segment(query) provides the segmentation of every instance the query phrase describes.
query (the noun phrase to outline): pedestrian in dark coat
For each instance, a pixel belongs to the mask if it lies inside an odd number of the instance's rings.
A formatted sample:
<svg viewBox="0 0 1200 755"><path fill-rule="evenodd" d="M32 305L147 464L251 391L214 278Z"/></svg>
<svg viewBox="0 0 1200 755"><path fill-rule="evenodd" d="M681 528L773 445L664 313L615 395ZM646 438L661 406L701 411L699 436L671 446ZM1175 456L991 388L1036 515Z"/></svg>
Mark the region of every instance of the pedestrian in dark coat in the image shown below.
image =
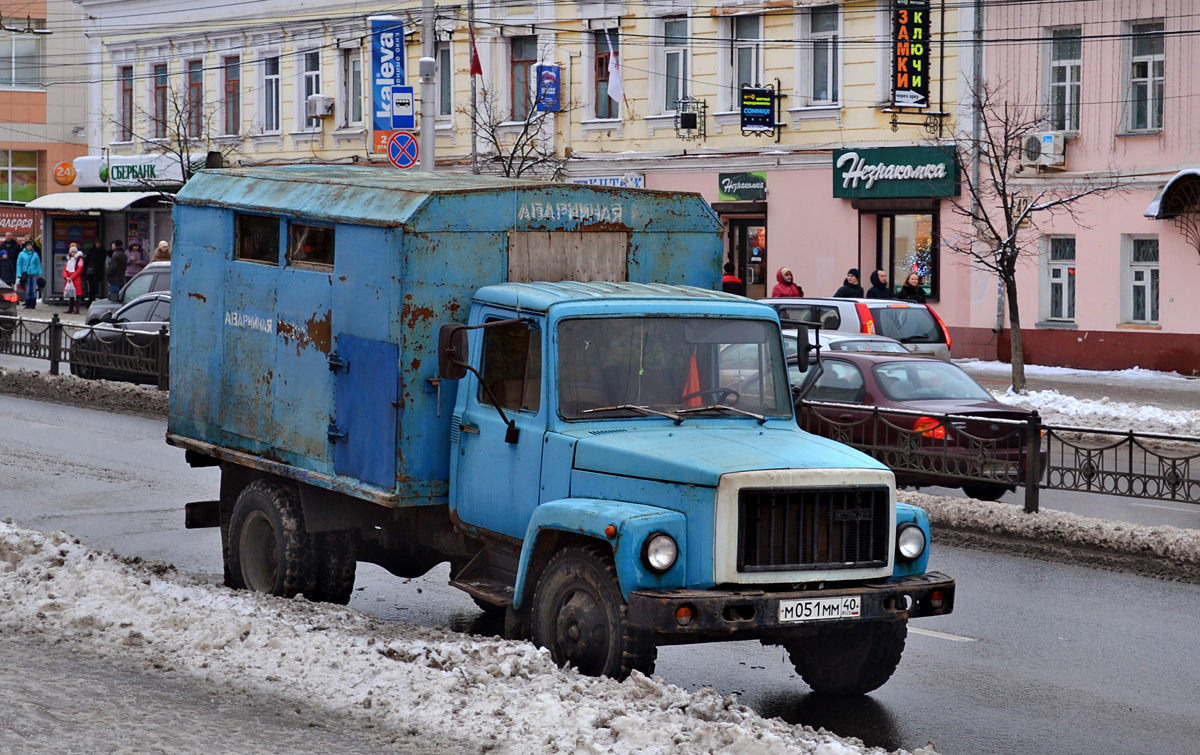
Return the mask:
<svg viewBox="0 0 1200 755"><path fill-rule="evenodd" d="M93 243L85 250L83 279L84 283L84 291L83 304L88 306L97 299L107 296L103 288L106 262L106 255L100 243Z"/></svg>
<svg viewBox="0 0 1200 755"><path fill-rule="evenodd" d="M19 255L23 248L23 245L15 239L11 231L6 231L4 240L0 244L0 250L7 251L10 259L13 260L14 265Z"/></svg>
<svg viewBox="0 0 1200 755"><path fill-rule="evenodd" d="M736 274L736 269L734 263L728 262L723 266L724 273L722 281L722 292L732 293L745 296L746 291L745 284Z"/></svg>
<svg viewBox="0 0 1200 755"><path fill-rule="evenodd" d="M16 274L16 255L10 253L7 249L0 247L0 280L11 286L15 286Z"/></svg>
<svg viewBox="0 0 1200 755"><path fill-rule="evenodd" d="M859 281L859 269L855 268L851 268L848 272L843 284L835 293L833 297L840 298L864 298L864 290Z"/></svg>
<svg viewBox="0 0 1200 755"><path fill-rule="evenodd" d="M866 298L883 299L891 299L896 298L888 285L887 272L881 269L872 273L870 279L873 286L866 292Z"/></svg>
<svg viewBox="0 0 1200 755"><path fill-rule="evenodd" d="M907 277L904 284L896 296L897 299L912 301L918 303L925 303L926 297L923 289L920 284L920 277L916 272L912 272Z"/></svg>
<svg viewBox="0 0 1200 755"><path fill-rule="evenodd" d="M105 275L109 285L109 298L114 301L126 282L125 276L127 261L123 241L112 241L112 251L105 270Z"/></svg>

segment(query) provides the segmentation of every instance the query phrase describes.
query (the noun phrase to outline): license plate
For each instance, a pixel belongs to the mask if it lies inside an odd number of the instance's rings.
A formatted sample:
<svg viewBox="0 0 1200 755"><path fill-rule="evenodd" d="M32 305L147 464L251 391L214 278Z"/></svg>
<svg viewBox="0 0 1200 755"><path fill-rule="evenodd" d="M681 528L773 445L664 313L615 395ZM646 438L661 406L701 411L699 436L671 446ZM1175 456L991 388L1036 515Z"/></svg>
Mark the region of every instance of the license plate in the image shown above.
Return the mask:
<svg viewBox="0 0 1200 755"><path fill-rule="evenodd" d="M778 620L782 623L791 623L820 620L843 619L853 619L861 617L861 598L857 596L789 600L779 601Z"/></svg>

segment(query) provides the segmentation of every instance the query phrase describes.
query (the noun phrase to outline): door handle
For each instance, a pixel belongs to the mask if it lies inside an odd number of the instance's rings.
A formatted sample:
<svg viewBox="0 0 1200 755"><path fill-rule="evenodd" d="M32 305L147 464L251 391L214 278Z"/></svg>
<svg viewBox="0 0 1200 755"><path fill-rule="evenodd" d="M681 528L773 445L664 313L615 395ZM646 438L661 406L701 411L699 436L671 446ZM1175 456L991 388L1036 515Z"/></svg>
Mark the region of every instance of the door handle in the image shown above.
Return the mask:
<svg viewBox="0 0 1200 755"><path fill-rule="evenodd" d="M464 433L475 434L479 434L480 431L477 425L471 424L461 423L459 427L460 432Z"/></svg>

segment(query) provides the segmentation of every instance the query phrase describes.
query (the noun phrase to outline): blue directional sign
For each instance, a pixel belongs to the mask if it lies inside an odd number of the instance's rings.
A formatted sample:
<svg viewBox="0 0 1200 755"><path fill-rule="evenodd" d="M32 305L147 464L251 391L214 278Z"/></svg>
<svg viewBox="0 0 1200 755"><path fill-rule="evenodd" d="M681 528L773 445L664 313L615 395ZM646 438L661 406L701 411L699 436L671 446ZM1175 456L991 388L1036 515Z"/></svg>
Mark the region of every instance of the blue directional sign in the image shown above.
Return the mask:
<svg viewBox="0 0 1200 755"><path fill-rule="evenodd" d="M407 169L417 164L419 157L419 149L417 139L410 133L402 131L396 133L389 139L387 152L389 160L396 168Z"/></svg>
<svg viewBox="0 0 1200 755"><path fill-rule="evenodd" d="M416 126L415 120L414 87L410 86L392 86L391 103L392 107L392 122L391 129L396 130L413 130Z"/></svg>

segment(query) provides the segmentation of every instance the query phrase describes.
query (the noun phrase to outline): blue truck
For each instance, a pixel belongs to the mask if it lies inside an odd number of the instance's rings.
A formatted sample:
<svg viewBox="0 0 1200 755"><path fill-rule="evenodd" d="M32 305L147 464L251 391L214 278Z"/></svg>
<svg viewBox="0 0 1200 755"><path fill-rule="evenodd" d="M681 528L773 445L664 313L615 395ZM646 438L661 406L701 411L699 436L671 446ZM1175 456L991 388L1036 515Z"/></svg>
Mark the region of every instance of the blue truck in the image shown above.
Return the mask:
<svg viewBox="0 0 1200 755"><path fill-rule="evenodd" d="M955 582L928 568L929 524L923 510L897 503L893 473L866 455L798 429L778 317L772 308L719 291L722 223L698 195L440 174L406 174L338 165L207 170L193 177L176 198L169 443L184 449L191 465L221 467L219 500L187 504L187 527L220 527L227 585L284 596L346 603L360 560L410 578L448 561L451 581L485 610L504 613L505 634L547 647L555 660L596 676L652 672L658 645L748 639L785 646L798 673L818 693L861 695L885 683L901 658L909 618L951 613Z"/></svg>

